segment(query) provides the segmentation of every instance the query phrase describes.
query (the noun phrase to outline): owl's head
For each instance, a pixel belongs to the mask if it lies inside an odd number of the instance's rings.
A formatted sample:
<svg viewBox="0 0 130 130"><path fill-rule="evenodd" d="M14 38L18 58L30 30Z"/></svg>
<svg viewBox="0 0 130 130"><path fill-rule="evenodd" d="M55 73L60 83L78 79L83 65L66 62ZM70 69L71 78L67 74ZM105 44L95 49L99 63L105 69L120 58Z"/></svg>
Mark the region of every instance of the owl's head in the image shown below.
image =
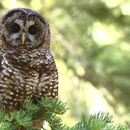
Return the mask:
<svg viewBox="0 0 130 130"><path fill-rule="evenodd" d="M43 46L48 47L46 48L50 47L50 32L49 25L47 21L40 13L29 9L21 8L17 8L7 12L3 17L2 20L1 30L2 36L5 42L6 46L10 48L25 49L34 49Z"/></svg>

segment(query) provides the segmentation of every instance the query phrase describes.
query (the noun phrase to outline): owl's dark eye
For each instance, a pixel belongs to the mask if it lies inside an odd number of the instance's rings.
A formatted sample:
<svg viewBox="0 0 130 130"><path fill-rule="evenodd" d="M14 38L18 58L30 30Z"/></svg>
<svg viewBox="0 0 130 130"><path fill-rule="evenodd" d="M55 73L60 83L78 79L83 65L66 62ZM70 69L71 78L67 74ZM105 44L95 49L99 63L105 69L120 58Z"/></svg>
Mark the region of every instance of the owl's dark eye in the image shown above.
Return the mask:
<svg viewBox="0 0 130 130"><path fill-rule="evenodd" d="M37 28L33 25L28 28L28 32L32 35L35 35L37 32Z"/></svg>
<svg viewBox="0 0 130 130"><path fill-rule="evenodd" d="M16 23L14 23L11 27L11 31L12 33L16 33L20 31L20 26Z"/></svg>

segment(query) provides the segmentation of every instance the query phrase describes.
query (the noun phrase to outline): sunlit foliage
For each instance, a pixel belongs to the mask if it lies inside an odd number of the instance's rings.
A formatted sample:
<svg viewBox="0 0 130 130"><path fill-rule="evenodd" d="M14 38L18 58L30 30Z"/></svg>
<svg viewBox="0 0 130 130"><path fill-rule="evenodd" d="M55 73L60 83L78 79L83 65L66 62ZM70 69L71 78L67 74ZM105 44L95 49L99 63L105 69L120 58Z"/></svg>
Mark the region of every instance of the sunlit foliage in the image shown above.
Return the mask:
<svg viewBox="0 0 130 130"><path fill-rule="evenodd" d="M17 7L22 7L34 9L41 12L48 20L50 24L51 28L52 38L52 50L56 59L57 64L59 72L60 87L59 90L59 97L64 100L67 100L72 106L73 111L66 115L66 122L71 125L78 120L82 113L84 112L88 114L100 111L108 111L112 114L114 114L118 122L126 121L127 124L130 125L130 79L129 81L130 73L130 33L130 11L129 7L130 3L128 0L114 0L110 1L102 0L39 0L0 0L0 14L4 13L6 10Z"/></svg>

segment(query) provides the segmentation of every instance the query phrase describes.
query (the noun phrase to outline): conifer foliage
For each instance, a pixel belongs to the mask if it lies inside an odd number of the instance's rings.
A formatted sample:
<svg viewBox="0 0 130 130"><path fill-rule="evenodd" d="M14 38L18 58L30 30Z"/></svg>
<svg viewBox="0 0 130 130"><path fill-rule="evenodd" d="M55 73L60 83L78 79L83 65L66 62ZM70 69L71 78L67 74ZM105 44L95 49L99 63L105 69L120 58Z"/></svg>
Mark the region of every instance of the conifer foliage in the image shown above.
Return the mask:
<svg viewBox="0 0 130 130"><path fill-rule="evenodd" d="M19 111L16 110L10 113L11 114L6 114L4 110L1 110L0 113L0 130L35 130L39 128L34 128L34 123L39 120L42 124L44 120L45 121L48 122L49 125L52 130L127 130L127 127L119 125L115 125L113 121L112 120L112 116L107 113L99 112L98 114L92 115L87 119L85 115L82 116L82 120L74 126L70 128L71 127L66 126L62 121L61 116L62 115L69 109L70 109L67 103L64 103L58 99L54 100L54 99L47 98L43 98L36 104L35 104L30 100L25 100L25 102L23 105L23 109ZM47 130L44 128L43 128L43 129Z"/></svg>

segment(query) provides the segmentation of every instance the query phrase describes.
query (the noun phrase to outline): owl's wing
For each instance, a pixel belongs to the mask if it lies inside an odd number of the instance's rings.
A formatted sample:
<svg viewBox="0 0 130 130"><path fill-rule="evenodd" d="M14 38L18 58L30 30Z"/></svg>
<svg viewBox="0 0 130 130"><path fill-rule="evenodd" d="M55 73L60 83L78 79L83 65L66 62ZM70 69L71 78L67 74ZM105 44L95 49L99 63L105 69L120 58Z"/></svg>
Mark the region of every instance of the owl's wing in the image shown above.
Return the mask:
<svg viewBox="0 0 130 130"><path fill-rule="evenodd" d="M57 98L58 94L58 85L59 85L57 76L56 75L58 74L54 73L52 75L48 75L44 74L41 75L40 81L38 85L38 94L41 98L42 95L42 97L46 97L55 98L53 99Z"/></svg>
<svg viewBox="0 0 130 130"><path fill-rule="evenodd" d="M54 98L54 99L58 97L58 88L59 84L58 77L58 73L56 65L54 60L52 56L51 55L51 59L47 62L49 63L45 65L44 64L42 72L40 76L38 87L37 90L38 88L38 95L41 97L47 97Z"/></svg>
<svg viewBox="0 0 130 130"><path fill-rule="evenodd" d="M0 54L0 73L2 69L2 63L1 63L3 59L3 57L1 53Z"/></svg>
<svg viewBox="0 0 130 130"><path fill-rule="evenodd" d="M3 49L2 44L3 41L1 35L0 36L0 72L2 68L2 64L1 63L3 59L3 55L2 57L3 54L2 49ZM2 20L0 18L0 33L2 31L1 28L1 24Z"/></svg>
<svg viewBox="0 0 130 130"><path fill-rule="evenodd" d="M2 106L3 95L2 91L3 93L3 90L1 86L1 82L0 85L0 109ZM2 60L3 58L1 53L0 56L0 82L2 77L1 75L2 67Z"/></svg>

